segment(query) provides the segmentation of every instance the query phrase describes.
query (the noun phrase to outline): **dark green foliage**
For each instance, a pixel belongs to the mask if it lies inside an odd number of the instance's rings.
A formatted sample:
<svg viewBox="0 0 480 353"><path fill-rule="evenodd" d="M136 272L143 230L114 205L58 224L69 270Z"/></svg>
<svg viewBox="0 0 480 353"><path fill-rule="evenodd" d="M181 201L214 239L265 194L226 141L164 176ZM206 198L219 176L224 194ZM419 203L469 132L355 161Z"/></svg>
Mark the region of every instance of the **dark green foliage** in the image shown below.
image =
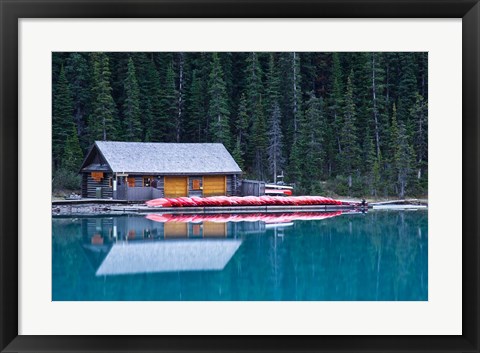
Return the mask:
<svg viewBox="0 0 480 353"><path fill-rule="evenodd" d="M90 140L113 140L117 139L117 129L120 127L117 119L115 103L112 96L112 89L110 83L110 76L109 57L104 53L92 53L91 57L93 69L93 85L92 83L93 106L91 114L89 118L89 128Z"/></svg>
<svg viewBox="0 0 480 353"><path fill-rule="evenodd" d="M90 87L91 85L91 73L89 69L88 55L83 53L72 53L66 61L65 72L67 78L70 84L72 94L74 111L73 112L73 117L80 139L80 143L82 150L86 151L89 146L89 142L87 138L87 121L91 106L91 100L92 100Z"/></svg>
<svg viewBox="0 0 480 353"><path fill-rule="evenodd" d="M274 55L273 53L270 53L269 58L269 62L267 74L266 87L266 105L268 114L272 115L274 108L275 110L275 105L278 105L279 113L280 111L279 101L280 97L280 80L278 74L278 70L276 66Z"/></svg>
<svg viewBox="0 0 480 353"><path fill-rule="evenodd" d="M267 126L266 121L263 110L264 110L261 99L257 103L256 111L254 117L252 125L252 130L251 135L250 142L253 152L253 176L260 180L266 180L267 176L267 149L268 145Z"/></svg>
<svg viewBox="0 0 480 353"><path fill-rule="evenodd" d="M338 156L339 158L339 163L342 174L348 177L348 182L349 188L352 188L352 180L353 176L357 171L359 167L359 163L360 151L357 139L358 139L356 123L356 111L353 94L353 86L351 77L353 76L353 70L347 80L347 85L345 97L345 104L343 116L343 125L341 131L341 137L340 139L342 147L341 151Z"/></svg>
<svg viewBox="0 0 480 353"><path fill-rule="evenodd" d="M248 139L248 135L249 119L247 112L247 103L245 94L242 94L240 99L236 121L234 128L236 136L236 142L234 152L234 157L240 167L240 163L245 167L245 156L248 149L248 145L247 143ZM240 168L243 170L245 168Z"/></svg>
<svg viewBox="0 0 480 353"><path fill-rule="evenodd" d="M133 61L136 79L139 90L138 101L141 130L140 135L141 140L150 141L161 141L161 121L162 117L161 100L161 84L159 74L155 66L152 53L133 53L130 57ZM125 81L127 73L123 75ZM125 89L123 95L126 96ZM127 63L123 64L128 67ZM121 102L123 107L124 102Z"/></svg>
<svg viewBox="0 0 480 353"><path fill-rule="evenodd" d="M165 142L176 142L176 137L175 124L177 117L177 108L178 92L175 83L175 74L173 66L173 60L169 62L165 74L164 83L162 87L160 99L161 121L163 125L158 128L162 132L160 135L160 141Z"/></svg>
<svg viewBox="0 0 480 353"><path fill-rule="evenodd" d="M416 101L410 112L411 118L413 120L415 128L413 139L414 143L414 148L416 152L416 158L417 180L426 187L427 181L426 175L428 164L428 137L427 133L428 129L428 122L427 118L428 114L428 107L423 97L418 93L416 96Z"/></svg>
<svg viewBox="0 0 480 353"><path fill-rule="evenodd" d="M223 142L248 177L274 181L274 175L283 172L285 180L296 184L296 193L382 197L393 196L422 196L428 192L428 53L287 53L189 53L118 53L53 53L52 60L53 105L52 154L54 173L68 171L74 173L84 154L94 140L116 140L170 142Z"/></svg>
<svg viewBox="0 0 480 353"><path fill-rule="evenodd" d="M244 170L245 165L243 157L244 154L241 147L240 137L238 136L236 141L235 146L232 152L232 156L240 168L240 169Z"/></svg>
<svg viewBox="0 0 480 353"><path fill-rule="evenodd" d="M65 75L65 71L62 64L57 84L54 87L53 113L52 120L52 141L53 149L52 154L54 167L60 166L64 145L74 126L73 117L73 112L74 106L69 84Z"/></svg>
<svg viewBox="0 0 480 353"><path fill-rule="evenodd" d="M221 67L219 58L217 53L212 54L212 61L208 92L210 100L210 104L208 112L209 120L209 129L212 142L216 142L223 143L227 149L231 149L230 114L227 101L228 99L225 82L223 78L223 71Z"/></svg>
<svg viewBox="0 0 480 353"><path fill-rule="evenodd" d="M81 176L79 175L77 170L74 171L61 168L54 172L53 176L52 185L52 191L65 190L73 190L78 192L81 187Z"/></svg>
<svg viewBox="0 0 480 353"><path fill-rule="evenodd" d="M72 130L70 136L68 136L65 145L63 157L62 162L62 168L71 171L78 171L83 160L83 153L81 149L76 129L72 125Z"/></svg>
<svg viewBox="0 0 480 353"><path fill-rule="evenodd" d="M273 109L269 120L268 139L268 163L270 175L272 176L271 181L272 179L275 183L277 180L276 176L283 170L284 157L283 159L283 136L281 128L281 114L279 105L275 102L273 105Z"/></svg>
<svg viewBox="0 0 480 353"><path fill-rule="evenodd" d="M190 142L204 142L206 134L206 120L207 114L204 102L205 96L206 94L200 73L198 70L193 70L190 87L188 90L187 101L186 101L188 117L186 124L186 136Z"/></svg>
<svg viewBox="0 0 480 353"><path fill-rule="evenodd" d="M141 141L142 132L140 120L140 101L139 99L140 93L136 77L134 64L132 59L130 58L128 62L128 66L127 75L124 83L125 95L125 99L123 108L124 112L124 138L129 141Z"/></svg>
<svg viewBox="0 0 480 353"><path fill-rule="evenodd" d="M394 179L397 194L401 198L405 197L408 184L411 179L413 169L412 166L412 161L414 157L413 150L409 142L406 127L404 121L397 122L397 112L394 104L391 129L391 138L394 148L394 152L392 158L392 163Z"/></svg>
<svg viewBox="0 0 480 353"><path fill-rule="evenodd" d="M306 103L306 109L302 123L300 127L300 137L302 149L302 158L303 160L301 172L301 182L306 193L310 194L314 194L314 188L318 188L318 183L322 180L325 155L324 142L324 136L326 123L323 108L323 100L316 97L312 90L309 94L309 98Z"/></svg>

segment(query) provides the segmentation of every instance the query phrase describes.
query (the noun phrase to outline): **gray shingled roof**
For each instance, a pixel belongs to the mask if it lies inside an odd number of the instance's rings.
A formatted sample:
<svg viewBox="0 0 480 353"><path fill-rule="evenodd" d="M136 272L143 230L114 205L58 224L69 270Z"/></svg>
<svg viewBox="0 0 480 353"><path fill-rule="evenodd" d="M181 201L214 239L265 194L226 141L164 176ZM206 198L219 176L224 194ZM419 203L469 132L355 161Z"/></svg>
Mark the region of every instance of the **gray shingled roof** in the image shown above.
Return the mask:
<svg viewBox="0 0 480 353"><path fill-rule="evenodd" d="M145 173L164 174L235 173L241 173L241 170L230 154L223 145L219 143L156 143L128 142L96 141L95 143L114 172Z"/></svg>

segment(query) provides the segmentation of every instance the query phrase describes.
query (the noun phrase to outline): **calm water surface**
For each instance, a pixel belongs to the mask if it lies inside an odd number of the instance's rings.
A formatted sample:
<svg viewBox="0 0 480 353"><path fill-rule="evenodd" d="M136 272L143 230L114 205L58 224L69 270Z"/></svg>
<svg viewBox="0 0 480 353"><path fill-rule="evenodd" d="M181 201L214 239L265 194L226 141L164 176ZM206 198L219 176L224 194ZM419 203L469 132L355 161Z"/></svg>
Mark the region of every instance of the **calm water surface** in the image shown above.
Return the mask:
<svg viewBox="0 0 480 353"><path fill-rule="evenodd" d="M421 210L412 211L382 210L361 214L257 215L220 216L213 219L190 216L178 217L155 215L149 217L134 216L78 218L53 218L52 297L56 301L117 300L316 300L324 301L337 300L357 301L362 300L428 300L428 238L427 211Z"/></svg>

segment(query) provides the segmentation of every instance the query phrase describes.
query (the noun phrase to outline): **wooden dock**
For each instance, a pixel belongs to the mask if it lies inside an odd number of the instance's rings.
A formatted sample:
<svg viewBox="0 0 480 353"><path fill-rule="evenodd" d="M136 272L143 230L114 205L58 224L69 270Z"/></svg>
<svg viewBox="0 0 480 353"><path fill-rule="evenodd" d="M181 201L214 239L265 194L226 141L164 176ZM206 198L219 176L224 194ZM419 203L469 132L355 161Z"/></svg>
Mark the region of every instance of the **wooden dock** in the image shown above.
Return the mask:
<svg viewBox="0 0 480 353"><path fill-rule="evenodd" d="M108 199L80 199L76 200L58 200L52 201L52 214L54 217L61 216L98 216L131 214L144 215L153 213L172 214L226 214L269 213L319 212L345 211L347 212L352 211L363 212L372 206L364 207L357 205L282 205L260 206L202 206L190 207L150 207L144 204Z"/></svg>
<svg viewBox="0 0 480 353"><path fill-rule="evenodd" d="M147 214L152 213L175 214L207 214L252 213L283 213L306 212L318 212L341 211L341 210L350 211L356 210L363 211L367 210L367 207L362 207L347 205L314 205L292 206L283 206L279 205L271 206L217 206L195 207L152 207L136 205L134 206L111 206L109 210L113 213L128 213Z"/></svg>

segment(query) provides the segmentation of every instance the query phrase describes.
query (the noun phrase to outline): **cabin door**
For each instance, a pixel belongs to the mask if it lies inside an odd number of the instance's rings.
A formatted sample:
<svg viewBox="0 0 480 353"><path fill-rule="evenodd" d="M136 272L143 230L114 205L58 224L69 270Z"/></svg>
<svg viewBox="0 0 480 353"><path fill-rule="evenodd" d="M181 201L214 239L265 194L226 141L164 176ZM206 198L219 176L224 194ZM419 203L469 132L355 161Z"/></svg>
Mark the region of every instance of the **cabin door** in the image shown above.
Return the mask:
<svg viewBox="0 0 480 353"><path fill-rule="evenodd" d="M226 195L226 176L222 175L217 176L217 175L213 176L204 176L203 181L203 192L204 196L221 196Z"/></svg>
<svg viewBox="0 0 480 353"><path fill-rule="evenodd" d="M184 197L188 195L187 181L188 181L187 177L173 176L166 176L164 183L164 189L165 197Z"/></svg>

